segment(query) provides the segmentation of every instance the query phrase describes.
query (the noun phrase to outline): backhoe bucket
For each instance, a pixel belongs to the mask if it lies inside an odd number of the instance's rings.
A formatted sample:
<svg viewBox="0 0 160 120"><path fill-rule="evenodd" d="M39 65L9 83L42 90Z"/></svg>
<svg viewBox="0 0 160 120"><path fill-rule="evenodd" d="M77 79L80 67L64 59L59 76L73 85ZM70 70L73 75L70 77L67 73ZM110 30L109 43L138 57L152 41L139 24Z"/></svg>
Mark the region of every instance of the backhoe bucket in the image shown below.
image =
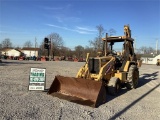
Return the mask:
<svg viewBox="0 0 160 120"><path fill-rule="evenodd" d="M49 89L48 94L52 94L50 95L55 96L61 99L63 99L80 104L89 106L93 107L97 107L106 102L106 90L103 82L99 82L97 81L80 78L67 77L59 76L55 76L55 78L52 84Z"/></svg>

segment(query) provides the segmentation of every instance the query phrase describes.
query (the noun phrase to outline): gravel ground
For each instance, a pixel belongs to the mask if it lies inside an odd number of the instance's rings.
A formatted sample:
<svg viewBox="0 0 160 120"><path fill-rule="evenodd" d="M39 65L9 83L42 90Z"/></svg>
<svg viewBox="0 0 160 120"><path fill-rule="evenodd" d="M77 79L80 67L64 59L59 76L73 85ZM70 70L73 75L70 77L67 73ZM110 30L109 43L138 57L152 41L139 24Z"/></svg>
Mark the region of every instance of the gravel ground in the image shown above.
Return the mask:
<svg viewBox="0 0 160 120"><path fill-rule="evenodd" d="M55 75L71 76L74 77L79 69L84 63L77 62L55 61L42 62L40 61L19 61L3 60L3 63L0 63L0 120L15 120L19 119L28 120L61 120L59 119L66 120L95 120L115 119L118 120L160 120L160 67L155 65L143 65L140 69L140 76L139 85L137 89L131 90L122 89L120 93L115 97L107 95L108 101L104 104L97 108L93 108L66 101L49 95L45 92L39 91L29 91L28 89L30 68L33 67L46 68L46 88L49 88L53 80Z"/></svg>

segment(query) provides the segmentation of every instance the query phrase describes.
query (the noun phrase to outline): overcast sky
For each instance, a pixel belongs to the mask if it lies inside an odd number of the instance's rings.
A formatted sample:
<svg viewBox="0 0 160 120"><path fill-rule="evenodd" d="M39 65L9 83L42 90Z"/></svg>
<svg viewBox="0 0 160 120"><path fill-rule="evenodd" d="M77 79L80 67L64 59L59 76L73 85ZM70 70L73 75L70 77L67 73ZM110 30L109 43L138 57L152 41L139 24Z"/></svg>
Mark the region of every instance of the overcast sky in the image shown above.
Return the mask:
<svg viewBox="0 0 160 120"><path fill-rule="evenodd" d="M64 45L73 49L76 45L89 46L89 42L87 41L94 39L97 35L96 26L101 24L105 29L106 33L111 27L117 31L116 35L123 35L123 27L125 24L129 24L132 31L132 37L136 39L136 47L138 48L142 46L149 46L155 48L156 44L156 39L159 39L159 48L160 46L160 0L0 0L0 42L9 37L14 46L18 46L23 47L24 42L30 40L34 45L35 36L39 44L43 41L44 37L53 32L58 33L63 39Z"/></svg>

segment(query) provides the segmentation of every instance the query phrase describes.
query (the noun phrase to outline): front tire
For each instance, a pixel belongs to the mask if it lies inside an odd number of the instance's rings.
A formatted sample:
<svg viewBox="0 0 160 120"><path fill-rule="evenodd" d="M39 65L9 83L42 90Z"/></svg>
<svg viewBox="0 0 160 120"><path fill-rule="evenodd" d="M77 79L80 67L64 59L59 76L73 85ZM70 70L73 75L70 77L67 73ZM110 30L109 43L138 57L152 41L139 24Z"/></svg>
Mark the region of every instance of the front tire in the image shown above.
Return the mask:
<svg viewBox="0 0 160 120"><path fill-rule="evenodd" d="M109 94L112 95L116 95L119 91L121 87L121 84L119 78L113 77L109 80L108 86L107 84L108 88L107 86L108 90L107 88Z"/></svg>
<svg viewBox="0 0 160 120"><path fill-rule="evenodd" d="M139 72L137 66L135 65L131 65L128 72L127 78L128 82L126 84L127 89L133 89L134 88L135 89L138 85L139 76Z"/></svg>

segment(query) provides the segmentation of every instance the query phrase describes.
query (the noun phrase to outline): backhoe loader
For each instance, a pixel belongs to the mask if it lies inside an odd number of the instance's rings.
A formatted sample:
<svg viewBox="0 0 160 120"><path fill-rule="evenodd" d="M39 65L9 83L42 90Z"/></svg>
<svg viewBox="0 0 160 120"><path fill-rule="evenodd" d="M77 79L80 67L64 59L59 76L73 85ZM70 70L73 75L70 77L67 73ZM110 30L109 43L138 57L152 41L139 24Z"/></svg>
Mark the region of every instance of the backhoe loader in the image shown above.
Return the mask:
<svg viewBox="0 0 160 120"><path fill-rule="evenodd" d="M131 31L129 27L129 25L125 25L124 28L124 36L108 36L106 33L106 37L101 39L103 40L104 46L104 51L102 51L100 55L100 52L97 57L93 57L89 55L89 53L88 52L86 59L86 63L79 70L76 76L76 77L55 76L55 78L49 89L48 94L73 102L93 107L98 107L106 102L107 98L107 93L111 94L112 95L116 95L119 91L121 88L121 86L125 86L128 89L136 88L138 84L139 74L138 65L136 55L134 52L134 46L133 48L134 39L131 38ZM122 45L123 49L122 52L116 52L114 49L114 44L116 43L120 43L120 42L124 44Z"/></svg>

